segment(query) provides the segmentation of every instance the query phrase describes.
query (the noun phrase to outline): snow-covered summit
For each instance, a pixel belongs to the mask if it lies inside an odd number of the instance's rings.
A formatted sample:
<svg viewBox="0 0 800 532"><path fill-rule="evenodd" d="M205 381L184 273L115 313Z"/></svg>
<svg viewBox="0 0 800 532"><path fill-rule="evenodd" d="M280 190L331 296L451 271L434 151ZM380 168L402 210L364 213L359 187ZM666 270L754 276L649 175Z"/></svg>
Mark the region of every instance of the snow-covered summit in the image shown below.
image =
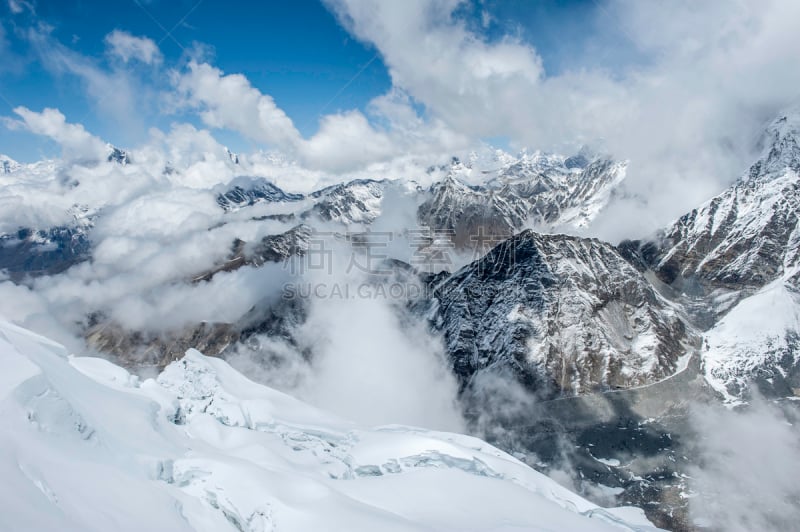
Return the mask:
<svg viewBox="0 0 800 532"><path fill-rule="evenodd" d="M7 426L0 436L0 468L4 480L0 508L0 528L11 530L207 530L219 531L332 530L653 530L640 511L632 508L601 509L493 447L472 437L397 426L364 429L304 404L287 395L253 383L219 359L206 358L192 349L157 378L142 381L102 359L69 357L62 346L4 321L0 321L0 409Z"/></svg>
<svg viewBox="0 0 800 532"><path fill-rule="evenodd" d="M279 202L292 202L301 200L305 197L301 194L286 193L267 179L244 176L238 176L227 184L219 185L214 189L217 193L217 202L225 211L235 211L242 208L264 202L268 203Z"/></svg>
<svg viewBox="0 0 800 532"><path fill-rule="evenodd" d="M710 329L705 340L704 367L709 382L730 400L745 394L750 381L760 382L761 391L790 395L800 388L800 325L797 321L797 272L800 265L800 112L788 112L780 116L767 127L762 140L765 144L761 156L740 179L725 191L680 218L667 228L659 240L643 244L626 242L620 246L625 249L638 246L638 258L644 266L653 270L660 280L669 285L703 329Z"/></svg>
<svg viewBox="0 0 800 532"><path fill-rule="evenodd" d="M131 159L129 153L126 151L116 147L110 144L105 144L108 152L107 158L107 162L117 163L124 166L130 163Z"/></svg>
<svg viewBox="0 0 800 532"><path fill-rule="evenodd" d="M472 238L481 233L506 238L526 227L578 230L587 227L608 203L614 191L625 177L626 163L599 156L589 159L590 153L586 150L580 153L580 159L568 164L569 158L537 152L531 155L524 153L518 158L504 161L503 165L491 171L480 172L481 181L477 180L474 170L455 163L445 178L431 187L417 214L420 224L438 231L447 231L455 235L455 242L460 247L466 247Z"/></svg>
<svg viewBox="0 0 800 532"><path fill-rule="evenodd" d="M9 174L21 168L21 164L7 156L0 153L0 174Z"/></svg>
<svg viewBox="0 0 800 532"><path fill-rule="evenodd" d="M680 289L699 283L706 291L721 290L751 293L779 277L797 261L799 241L797 237L800 201L800 115L787 114L780 117L768 127L764 138L770 140L762 155L733 186L680 218L666 229L660 242L655 242L646 259L662 280ZM730 308L722 307L714 312L718 314Z"/></svg>
<svg viewBox="0 0 800 532"><path fill-rule="evenodd" d="M766 127L759 143L763 148L762 156L751 168L749 173L744 179L759 179L778 177L788 170L800 173L800 106L788 110L783 113Z"/></svg>

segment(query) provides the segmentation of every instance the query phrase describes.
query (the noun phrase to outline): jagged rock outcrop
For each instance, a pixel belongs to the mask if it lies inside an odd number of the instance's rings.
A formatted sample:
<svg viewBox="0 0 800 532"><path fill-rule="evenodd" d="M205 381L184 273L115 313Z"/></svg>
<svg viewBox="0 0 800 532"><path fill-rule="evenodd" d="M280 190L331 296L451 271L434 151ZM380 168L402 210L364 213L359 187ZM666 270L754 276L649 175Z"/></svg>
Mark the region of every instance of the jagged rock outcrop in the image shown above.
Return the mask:
<svg viewBox="0 0 800 532"><path fill-rule="evenodd" d="M443 331L446 346L455 370L466 387L481 372L510 373L542 397L579 394L650 384L673 374L679 368L679 359L691 351L697 340L676 309L652 289L647 280L610 245L597 240L558 235L544 235L527 230L495 247L487 255L452 275L435 288L436 306L433 325Z"/></svg>
<svg viewBox="0 0 800 532"><path fill-rule="evenodd" d="M577 159L524 157L501 168L495 177L478 186L468 185L457 178L457 168L453 169L444 180L433 185L428 193L430 197L419 207L417 215L420 224L435 231L449 233L457 248L482 247L487 240L495 244L527 226L550 227L569 226L575 228L584 227L598 214L608 201L615 187L625 178L625 164L599 157L589 161L584 154Z"/></svg>
<svg viewBox="0 0 800 532"><path fill-rule="evenodd" d="M235 323L217 323L205 322L188 325L179 329L160 331L133 331L107 318L100 313L91 316L90 322L84 333L88 346L96 351L112 356L121 365L139 371L143 368L152 367L161 369L171 362L179 358L189 349L204 348L209 356L224 356L227 351L260 335L284 341L291 345L295 344L294 332L296 327L305 320L307 312L307 302L300 299L267 300L255 306Z"/></svg>
<svg viewBox="0 0 800 532"><path fill-rule="evenodd" d="M158 333L146 331L131 331L114 322L103 321L90 327L85 333L87 345L100 352L113 356L120 365L141 370L148 367L161 369L174 360L180 358L185 351L190 348L205 349L209 356L218 356L240 336L230 323L202 323L177 331L162 332Z"/></svg>
<svg viewBox="0 0 800 532"><path fill-rule="evenodd" d="M77 264L90 258L91 248L89 232L93 225L95 216L86 207L76 206L69 211L73 219L72 224L46 228L21 227L13 233L0 234L0 270L5 272L13 281L17 282L29 277L58 274Z"/></svg>
<svg viewBox="0 0 800 532"><path fill-rule="evenodd" d="M306 252L313 231L311 227L304 224L300 224L285 232L277 235L269 235L254 243L248 243L238 239L233 242L230 252L225 262L208 271L193 277L192 282L210 281L218 272L227 272L236 270L244 266L253 266L257 267L269 262L284 262L293 257L303 256Z"/></svg>
<svg viewBox="0 0 800 532"><path fill-rule="evenodd" d="M709 330L705 338L704 366L707 379L722 394L733 400L747 393L749 381L756 381L763 392L791 396L800 385L800 354L797 285L800 258L800 113L795 112L782 115L768 127L762 140L763 154L732 187L679 219L652 242L621 242L620 251L642 270L652 270L676 300L684 304L699 327Z"/></svg>
<svg viewBox="0 0 800 532"><path fill-rule="evenodd" d="M305 198L302 194L287 193L266 179L245 177L238 177L217 193L217 204L226 211L235 211L247 206L251 206L259 203L296 202Z"/></svg>
<svg viewBox="0 0 800 532"><path fill-rule="evenodd" d="M324 221L340 222L348 225L354 223L372 223L381 213L381 205L387 181L361 179L328 187L314 192L309 196L317 201L310 210L303 213L303 218L317 216Z"/></svg>
<svg viewBox="0 0 800 532"><path fill-rule="evenodd" d="M496 243L510 236L524 224L529 211L529 205L524 199L512 193L508 193L508 187L496 192L482 187L468 185L458 180L451 174L442 181L433 185L429 192L431 197L418 208L417 218L421 226L429 228L434 234L438 233L450 238L458 248L473 248L477 245L482 245L481 239L487 238Z"/></svg>

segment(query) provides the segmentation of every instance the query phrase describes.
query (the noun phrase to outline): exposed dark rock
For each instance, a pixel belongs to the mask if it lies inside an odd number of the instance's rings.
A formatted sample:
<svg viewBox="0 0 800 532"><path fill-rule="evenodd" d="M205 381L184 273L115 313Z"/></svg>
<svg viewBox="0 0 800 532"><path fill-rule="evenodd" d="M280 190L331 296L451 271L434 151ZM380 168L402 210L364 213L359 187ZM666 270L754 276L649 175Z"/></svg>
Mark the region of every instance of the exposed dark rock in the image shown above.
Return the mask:
<svg viewBox="0 0 800 532"><path fill-rule="evenodd" d="M370 223L375 220L380 213L380 206L387 181L361 179L328 187L314 192L309 195L317 201L311 209L303 213L300 217L307 218L317 216L324 221L342 222L346 224L355 223Z"/></svg>
<svg viewBox="0 0 800 532"><path fill-rule="evenodd" d="M692 351L698 341L673 307L654 291L644 277L621 257L612 246L595 240L558 235L544 235L526 231L496 247L483 258L457 272L437 286L435 293L438 305L433 326L443 331L447 349L457 374L466 387L481 372L508 372L541 397L590 393L653 383L674 373L680 357Z"/></svg>
<svg viewBox="0 0 800 532"><path fill-rule="evenodd" d="M417 217L420 225L450 236L457 248L483 249L488 241L493 246L526 226L556 227L564 225L578 227L586 225L604 206L613 190L624 176L624 165L604 158L598 158L580 166L545 164L538 160L524 158L502 169L496 177L482 186L470 186L458 180L453 173L431 187L428 198L418 209Z"/></svg>
<svg viewBox="0 0 800 532"><path fill-rule="evenodd" d="M279 202L295 202L304 199L303 194L286 193L278 187L265 179L244 177L238 177L229 184L225 190L218 193L216 203L226 211L231 211L264 202L270 203Z"/></svg>
<svg viewBox="0 0 800 532"><path fill-rule="evenodd" d="M303 256L308 248L308 242L313 230L309 226L301 224L281 234L267 236L257 243L249 244L237 239L233 242L230 253L225 262L208 271L193 278L193 282L210 281L217 273L234 271L244 266L260 266L269 262L282 262L296 256Z"/></svg>

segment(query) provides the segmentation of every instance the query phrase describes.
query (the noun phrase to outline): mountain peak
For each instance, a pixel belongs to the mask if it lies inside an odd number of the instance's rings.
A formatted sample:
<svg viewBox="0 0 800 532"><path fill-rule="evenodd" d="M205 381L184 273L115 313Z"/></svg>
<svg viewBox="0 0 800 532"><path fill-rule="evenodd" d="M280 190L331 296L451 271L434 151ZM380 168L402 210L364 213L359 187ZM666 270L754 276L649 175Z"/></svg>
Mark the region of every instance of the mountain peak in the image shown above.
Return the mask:
<svg viewBox="0 0 800 532"><path fill-rule="evenodd" d="M470 186L459 179L455 174L451 172L446 175L442 180L440 185L443 189L448 190L466 190L471 188Z"/></svg>
<svg viewBox="0 0 800 532"><path fill-rule="evenodd" d="M678 360L697 342L681 319L650 285L611 245L600 241L559 234L546 234L525 230L497 245L481 259L464 267L437 287L438 306L435 324L442 332L458 376L466 387L478 373L508 371L543 399L562 395L580 395L599 389L607 390L649 384L672 375L679 367ZM575 343L574 338L586 339Z"/></svg>
<svg viewBox="0 0 800 532"><path fill-rule="evenodd" d="M122 150L116 147L111 144L106 144L108 152L107 159L108 162L115 162L119 164L124 166L130 163L131 161L130 157L127 151Z"/></svg>
<svg viewBox="0 0 800 532"><path fill-rule="evenodd" d="M292 202L302 200L304 196L300 194L294 194L285 192L267 179L247 176L238 176L228 184L217 187L217 204L227 211L234 211L246 206L250 206L262 202Z"/></svg>
<svg viewBox="0 0 800 532"><path fill-rule="evenodd" d="M240 162L238 154L231 151L226 147L225 150L226 154L230 160L233 164L238 165Z"/></svg>
<svg viewBox="0 0 800 532"><path fill-rule="evenodd" d="M784 174L787 169L800 173L800 106L794 106L783 113L770 123L765 130L759 143L763 148L761 158L751 166L747 178L751 180L778 177Z"/></svg>
<svg viewBox="0 0 800 532"><path fill-rule="evenodd" d="M0 154L0 174L8 174L20 168L22 166L18 162L5 155Z"/></svg>
<svg viewBox="0 0 800 532"><path fill-rule="evenodd" d="M800 136L800 104L788 108L779 114L767 128L767 132L771 132L773 131L782 137L789 135Z"/></svg>

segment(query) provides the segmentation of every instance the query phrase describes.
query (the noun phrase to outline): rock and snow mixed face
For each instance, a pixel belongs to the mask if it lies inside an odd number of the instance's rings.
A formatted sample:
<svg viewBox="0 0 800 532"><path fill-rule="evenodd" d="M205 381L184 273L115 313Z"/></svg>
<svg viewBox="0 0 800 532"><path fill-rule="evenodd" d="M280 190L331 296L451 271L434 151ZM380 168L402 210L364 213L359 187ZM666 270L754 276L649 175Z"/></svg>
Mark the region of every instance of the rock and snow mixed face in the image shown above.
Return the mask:
<svg viewBox="0 0 800 532"><path fill-rule="evenodd" d="M800 161L800 115L782 117L768 128L765 138L769 142L762 156L739 181L727 190L679 219L665 231L662 240L642 250L648 265L652 267L661 280L680 289L696 286L712 296L715 291L736 291L747 295L779 277L797 263L800 252ZM724 313L727 308L720 308L718 313Z"/></svg>
<svg viewBox="0 0 800 532"><path fill-rule="evenodd" d="M218 359L207 358L193 350L166 368L157 378L142 381L104 360L67 356L65 348L7 322L0 322L0 410L7 426L0 436L0 468L4 480L0 502L0 528L11 530L211 530L216 531L319 530L652 530L639 509L601 509L491 446L475 438L398 426L366 429L341 420L276 391L251 382Z"/></svg>
<svg viewBox="0 0 800 532"><path fill-rule="evenodd" d="M434 230L450 232L457 247L474 248L477 235L493 235L495 242L509 237L525 227L577 230L587 227L607 204L613 192L625 177L625 163L615 162L607 158L595 157L590 161L584 156L568 158L553 156L548 157L523 155L520 159L505 163L499 170L492 172L488 179L472 186L460 177L466 170L457 165L452 168L444 180L432 186L425 201L420 207L417 214L420 224Z"/></svg>
<svg viewBox="0 0 800 532"><path fill-rule="evenodd" d="M653 270L660 280L668 284L693 315L698 326L709 330L705 340L704 357L705 371L710 383L731 401L747 392L747 381L755 379L762 390L776 392L780 395L793 395L800 384L797 361L800 350L798 339L798 268L800 264L800 112L780 117L768 127L762 141L764 148L762 156L739 181L726 191L679 219L666 230L661 241L641 244L622 243L621 247L627 250L638 246L636 261Z"/></svg>
<svg viewBox="0 0 800 532"><path fill-rule="evenodd" d="M299 221L342 230L363 230L385 213L384 201L396 202L398 198L408 199L410 212L402 217L406 227L391 227L395 231L415 229L414 225L452 232L459 247L474 247L470 237L479 230L506 237L527 226L582 228L589 224L608 201L611 194L624 177L625 164L596 157L589 161L584 155L568 158L552 155L495 156L491 161L472 160L467 166L455 161L443 170L449 177L426 190L413 182L365 179L356 179L303 194L284 191L268 179L233 175L249 170L233 162L228 151L221 161L200 161L204 164L220 163L219 185L193 179L193 165L178 170L164 161L151 161L143 154L138 158L109 145L108 161L71 167L63 161L43 161L23 166L6 157L0 158L0 171L9 178L0 196L0 206L9 212L0 222L0 268L9 271L16 279L58 273L91 258L95 241L92 225L140 195L142 211L155 210L159 200L150 196L173 195L176 202L201 194L214 199L222 211L208 220L209 230L226 223L268 220L296 225ZM16 234L35 235L37 240L25 239L20 246ZM460 179L480 180L480 185L468 186ZM89 212L92 216L74 217L75 210ZM156 171L162 163L166 165L164 172ZM486 165L495 167L484 171Z"/></svg>
<svg viewBox="0 0 800 532"><path fill-rule="evenodd" d="M740 302L705 334L703 354L704 368L707 381L730 403L738 403L748 396L753 382L761 392L768 395L787 396L800 395L800 290L783 276Z"/></svg>
<svg viewBox="0 0 800 532"><path fill-rule="evenodd" d="M21 165L16 161L5 155L0 154L0 174L9 174L21 168Z"/></svg>
<svg viewBox="0 0 800 532"><path fill-rule="evenodd" d="M445 342L457 373L466 383L480 372L499 372L514 375L544 398L558 393L569 395L649 384L676 372L679 358L691 352L694 338L673 306L655 292L645 278L609 245L596 240L558 235L546 235L525 231L497 246L482 259L465 267L438 286L435 326L444 331Z"/></svg>

